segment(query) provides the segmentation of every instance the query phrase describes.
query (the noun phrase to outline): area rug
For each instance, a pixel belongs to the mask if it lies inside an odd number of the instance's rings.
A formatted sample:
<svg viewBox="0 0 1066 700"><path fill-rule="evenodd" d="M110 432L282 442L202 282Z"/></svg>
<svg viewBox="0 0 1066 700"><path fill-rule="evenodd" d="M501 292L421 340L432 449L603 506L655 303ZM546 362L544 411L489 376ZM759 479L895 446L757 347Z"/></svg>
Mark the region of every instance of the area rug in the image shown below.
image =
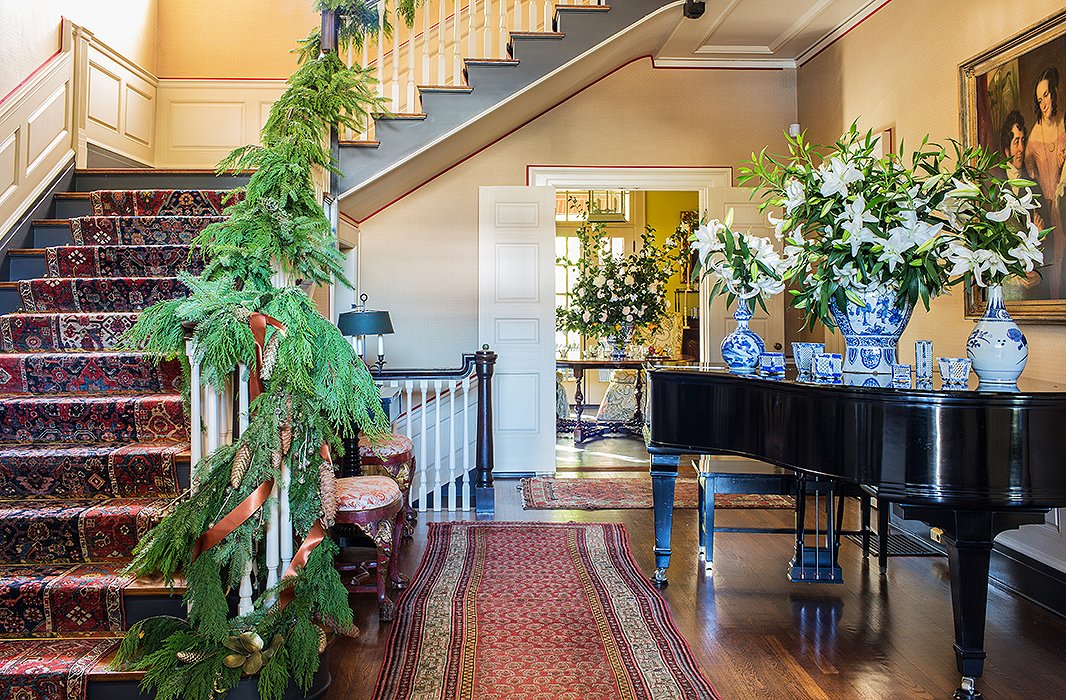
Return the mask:
<svg viewBox="0 0 1066 700"><path fill-rule="evenodd" d="M119 640L111 639L87 638L83 639L53 639L6 641L0 646L0 700L83 700L86 696L86 677L101 659L118 646Z"/></svg>
<svg viewBox="0 0 1066 700"><path fill-rule="evenodd" d="M647 509L653 507L652 485L649 478L584 478L531 477L520 480L524 509L565 509L582 510ZM749 494L716 494L715 503L716 508L738 509L791 509L795 505L790 496ZM678 479L675 485L675 508L696 508L698 499L698 489L696 479Z"/></svg>
<svg viewBox="0 0 1066 700"><path fill-rule="evenodd" d="M684 638L675 627L663 599L633 563L624 526L612 523L430 523L428 546L418 572L401 598L375 694L375 700L632 700L703 700L719 698L701 673Z"/></svg>

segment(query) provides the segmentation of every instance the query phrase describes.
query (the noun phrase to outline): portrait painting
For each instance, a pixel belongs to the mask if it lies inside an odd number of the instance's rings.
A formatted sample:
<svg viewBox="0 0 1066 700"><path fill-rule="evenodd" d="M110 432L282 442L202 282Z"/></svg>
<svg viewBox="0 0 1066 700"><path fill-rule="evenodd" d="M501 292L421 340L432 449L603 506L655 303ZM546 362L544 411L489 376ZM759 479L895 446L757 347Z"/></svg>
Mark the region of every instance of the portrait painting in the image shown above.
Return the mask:
<svg viewBox="0 0 1066 700"><path fill-rule="evenodd" d="M963 127L964 141L969 144L977 143L999 154L1004 160L1004 177L1033 181L1032 189L1041 204L1034 217L1041 229L1050 229L1043 240L1044 265L1026 278L1009 282L1003 290L1009 311L1017 318L1066 323L1066 121L1066 15L1065 11L962 65ZM967 284L967 315L980 316L985 306L980 290Z"/></svg>

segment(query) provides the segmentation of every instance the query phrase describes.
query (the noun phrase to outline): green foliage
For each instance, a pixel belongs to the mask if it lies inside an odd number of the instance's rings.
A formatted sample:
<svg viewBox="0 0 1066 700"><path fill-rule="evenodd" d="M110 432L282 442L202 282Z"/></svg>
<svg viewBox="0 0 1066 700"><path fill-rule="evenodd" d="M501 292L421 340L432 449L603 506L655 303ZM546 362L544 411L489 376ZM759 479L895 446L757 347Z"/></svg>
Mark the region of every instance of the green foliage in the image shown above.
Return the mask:
<svg viewBox="0 0 1066 700"><path fill-rule="evenodd" d="M259 560L269 502L214 547L194 556L196 541L268 479L280 480L282 466L290 475L289 504L296 538L304 538L323 513L319 483L320 447L324 442L340 453L342 437L360 429L374 437L387 431L378 392L370 373L337 328L319 314L313 302L299 285L276 286L276 272L305 284L347 283L329 223L316 197L314 175L335 168L326 144L331 126L354 127L381 106L368 70L346 67L334 53L317 54L317 38L271 111L261 135L262 145L238 148L220 163L218 171L253 170L243 197L226 209L227 219L205 229L197 239L207 265L200 277L182 276L190 296L158 303L142 313L123 344L167 358L185 357L185 329L191 329L200 382L223 391L239 372L256 371L255 342L247 321L253 313L265 313L284 325L284 331L268 328L267 338L277 355L263 392L251 404L248 426L233 444L222 446L195 465L193 489L137 546L129 570L136 575L160 574L170 586L181 573L185 580L189 619L155 618L134 625L116 655L117 666L145 670L144 686L162 700L209 700L239 683L242 669L226 667L227 646L240 632L254 632L262 639L277 640L259 673L259 692L267 700L279 699L292 679L306 691L319 665L317 623L351 626L347 596L333 563L338 548L329 538L313 550L305 566L270 590L261 592L251 613L230 619L227 595L238 588L245 570ZM324 8L342 11L341 41L359 42L378 26L374 6L350 1L322 0ZM234 469L235 456L242 449L251 454L243 474ZM292 432L291 448L283 455L280 436L283 426ZM275 601L290 586L295 598L283 609ZM405 0L400 15L410 20L416 0Z"/></svg>
<svg viewBox="0 0 1066 700"><path fill-rule="evenodd" d="M340 52L345 52L350 45L360 50L368 37L377 33L379 28L378 3L365 0L318 0L316 7L320 11L329 11L339 13L338 34L338 47ZM394 8L406 25L411 26L417 6L422 4L422 0L395 0L391 4L384 1L383 29L385 37L391 36L393 29L391 22ZM321 36L319 29L315 29L306 39L300 41L298 51L301 60L318 54Z"/></svg>

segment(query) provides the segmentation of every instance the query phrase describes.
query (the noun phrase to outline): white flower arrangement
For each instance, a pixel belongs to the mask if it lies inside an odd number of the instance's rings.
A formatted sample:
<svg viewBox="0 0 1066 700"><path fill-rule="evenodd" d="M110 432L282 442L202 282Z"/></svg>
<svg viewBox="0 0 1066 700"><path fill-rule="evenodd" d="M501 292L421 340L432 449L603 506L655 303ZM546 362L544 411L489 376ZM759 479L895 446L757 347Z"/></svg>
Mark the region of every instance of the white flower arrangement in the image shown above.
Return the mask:
<svg viewBox="0 0 1066 700"><path fill-rule="evenodd" d="M724 222L714 219L700 226L691 237L692 247L697 253L698 270L704 274L713 273L718 279L711 290L711 298L723 293L727 295L727 304L737 298L752 311L756 303L765 309L765 300L784 291L786 277L792 265L792 261L777 251L770 239L745 232L732 231L733 213L730 209Z"/></svg>

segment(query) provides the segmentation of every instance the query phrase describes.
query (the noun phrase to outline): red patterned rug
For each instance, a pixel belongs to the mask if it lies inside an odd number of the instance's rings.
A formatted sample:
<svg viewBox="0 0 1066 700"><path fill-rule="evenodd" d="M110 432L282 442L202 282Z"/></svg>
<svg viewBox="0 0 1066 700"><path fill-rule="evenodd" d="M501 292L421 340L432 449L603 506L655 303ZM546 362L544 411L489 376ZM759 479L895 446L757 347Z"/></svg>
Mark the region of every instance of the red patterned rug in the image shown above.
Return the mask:
<svg viewBox="0 0 1066 700"><path fill-rule="evenodd" d="M633 562L624 527L616 524L480 523L430 523L428 547L418 573L401 599L375 695L375 700L460 700L711 700L719 698L701 673L684 638L674 626L665 603Z"/></svg>
<svg viewBox="0 0 1066 700"><path fill-rule="evenodd" d="M582 510L649 509L653 507L652 487L650 478L576 478L533 477L522 479L520 487L523 495L523 508L528 509L563 509ZM715 494L715 508L740 509L792 509L795 503L790 496L747 494ZM675 488L675 508L697 508L698 490L696 479L678 479Z"/></svg>
<svg viewBox="0 0 1066 700"><path fill-rule="evenodd" d="M103 657L118 646L120 640L112 639L87 638L83 639L60 639L7 641L0 645L0 697L4 700L49 700L80 699L86 697L86 677Z"/></svg>

